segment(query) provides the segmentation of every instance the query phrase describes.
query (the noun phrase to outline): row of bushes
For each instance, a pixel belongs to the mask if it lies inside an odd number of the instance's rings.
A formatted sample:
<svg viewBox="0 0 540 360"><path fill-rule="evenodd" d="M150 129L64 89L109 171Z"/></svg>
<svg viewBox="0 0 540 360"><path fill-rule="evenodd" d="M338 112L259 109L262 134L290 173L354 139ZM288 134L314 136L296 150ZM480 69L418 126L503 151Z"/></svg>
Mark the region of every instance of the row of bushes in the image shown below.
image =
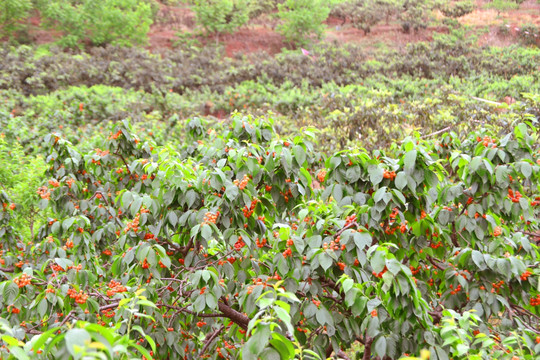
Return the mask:
<svg viewBox="0 0 540 360"><path fill-rule="evenodd" d="M237 110L247 113L262 115L272 113L278 130L283 136L303 126L310 126L319 129L318 139L322 150L358 146L370 149L385 148L415 131L427 135L444 128L465 133L486 124L500 130L516 119L540 118L540 98L521 93L518 101L510 106L471 97L483 89L480 82L474 90L456 78L446 86L437 81L411 81L412 93L407 94L407 79L400 82L379 78L363 85L338 86L330 83L317 90L311 89L306 85L297 88L291 82L269 88L253 82L245 82L235 88L229 88L222 94L211 92L191 92L181 95L176 93L155 91L150 93L100 85L91 87L73 87L44 95L30 96L4 91L0 93L4 100L0 107L0 127L7 138L20 141L27 151L41 152L41 138L52 132L61 131L67 139L85 149L92 149L94 144L85 142L112 123L128 118L141 133L150 134L160 145L183 138L185 119L196 116L229 114ZM521 84L521 91L539 91L538 86L533 87L532 77L521 77L510 83L500 83L510 87L514 84ZM488 77L481 81L486 85L492 85Z"/></svg>
<svg viewBox="0 0 540 360"><path fill-rule="evenodd" d="M357 45L341 47L325 44L313 49L314 56L306 56L297 51L289 51L272 58L258 54L237 59L224 58L222 49L207 47L199 49L168 51L158 56L141 49L112 47L94 48L87 52L66 52L53 48L48 50L25 47L12 48L4 47L0 49L0 56L3 60L0 66L0 89L12 89L27 94L41 94L71 86L91 86L99 84L122 87L128 89L142 89L150 93L155 88L163 91L172 90L182 94L189 90L206 89L219 92L249 80L264 84L280 84L290 80L296 87L305 82L310 86L317 88L330 81L340 85L357 84L377 74L393 78L408 76L428 79L478 76L486 74L506 81L517 75L529 75L538 78L537 66L540 61L540 50L536 48L511 47L504 49L475 46L463 31L452 34L436 36L433 41L411 44L402 50L385 50L369 53Z"/></svg>

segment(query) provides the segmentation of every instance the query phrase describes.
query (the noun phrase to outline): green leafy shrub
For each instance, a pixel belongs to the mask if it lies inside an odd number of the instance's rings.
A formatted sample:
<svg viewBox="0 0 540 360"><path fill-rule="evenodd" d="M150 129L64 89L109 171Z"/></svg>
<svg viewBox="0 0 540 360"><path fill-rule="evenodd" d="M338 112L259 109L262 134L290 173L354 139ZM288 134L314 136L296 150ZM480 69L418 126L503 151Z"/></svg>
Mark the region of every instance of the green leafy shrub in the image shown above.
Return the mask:
<svg viewBox="0 0 540 360"><path fill-rule="evenodd" d="M525 24L520 26L519 37L524 44L527 45L539 45L540 43L540 31L538 27L534 24Z"/></svg>
<svg viewBox="0 0 540 360"><path fill-rule="evenodd" d="M348 18L353 27L363 30L365 34L369 33L372 26L376 25L384 16L383 12L377 6L377 0L363 1L358 0L358 1L343 2L332 9L332 15L339 17L344 19L344 23Z"/></svg>
<svg viewBox="0 0 540 360"><path fill-rule="evenodd" d="M231 33L239 27L245 24L249 19L249 0L196 0L192 6L192 8L195 12L198 23L203 27L207 34Z"/></svg>
<svg viewBox="0 0 540 360"><path fill-rule="evenodd" d="M322 37L325 27L323 22L328 16L330 12L330 8L327 2L323 0L287 0L282 4L278 5L279 12L278 16L283 22L277 26L277 30L285 37L288 42L298 45L304 45L308 44L313 36L318 39Z"/></svg>
<svg viewBox="0 0 540 360"><path fill-rule="evenodd" d="M26 18L29 12L32 8L32 0L3 0L0 4L0 39L6 37L12 37L16 32L22 28L20 21Z"/></svg>
<svg viewBox="0 0 540 360"><path fill-rule="evenodd" d="M416 32L421 29L426 28L428 23L431 16L432 11L436 4L431 0L410 0L405 2L403 10L399 15L400 21L401 19L402 28L405 33L409 33L412 29Z"/></svg>
<svg viewBox="0 0 540 360"><path fill-rule="evenodd" d="M499 16L501 12L503 12L519 8L519 4L522 3L517 1L511 0L493 0L486 5L486 6L493 9L497 10Z"/></svg>
<svg viewBox="0 0 540 360"><path fill-rule="evenodd" d="M49 27L57 29L64 33L59 42L62 46L73 47L80 47L87 43L94 45L102 45L109 44L127 46L138 44L144 44L147 40L147 34L152 21L152 9L149 3L143 0L105 0L98 3L92 0L74 1L76 0L58 1L38 0L38 8Z"/></svg>
<svg viewBox="0 0 540 360"><path fill-rule="evenodd" d="M475 4L471 1L459 1L455 2L451 2L444 4L441 8L441 12L447 17L456 18L461 17L470 13L474 10Z"/></svg>
<svg viewBox="0 0 540 360"><path fill-rule="evenodd" d="M299 353L319 360L350 347L355 340L363 343L362 356L400 358L403 353L418 354L425 348L436 358L468 359L477 355L502 358L507 353L532 360L538 353L535 330L538 326L538 246L532 234L538 229L540 163L536 122L512 123L503 134L487 127L463 136L453 133L423 139L414 135L384 151L367 152L358 148L322 155L315 149L309 128L293 138L277 138L270 119L234 115L229 122L210 125L196 117L187 124L185 142L159 146L150 138L137 136L126 121L117 122L98 136L95 149L80 149L56 134L47 135L47 179L40 191L40 208L50 210L50 220L42 226L33 244L22 246L3 239L2 260L7 271L1 271L2 358L15 353L38 359L85 352L107 356L112 346L120 346L126 357L181 358L185 356L261 358L278 356L289 360ZM0 222L12 215L12 208L1 206Z"/></svg>

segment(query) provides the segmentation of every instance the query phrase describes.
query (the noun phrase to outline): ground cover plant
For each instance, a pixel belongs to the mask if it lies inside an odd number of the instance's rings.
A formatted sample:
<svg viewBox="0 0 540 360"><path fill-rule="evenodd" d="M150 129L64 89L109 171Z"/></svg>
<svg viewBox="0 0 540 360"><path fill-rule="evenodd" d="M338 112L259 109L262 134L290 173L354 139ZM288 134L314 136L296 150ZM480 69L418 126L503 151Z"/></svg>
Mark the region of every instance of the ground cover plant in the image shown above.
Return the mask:
<svg viewBox="0 0 540 360"><path fill-rule="evenodd" d="M97 9L94 1L8 1L0 5L0 58L0 264L0 359L378 359L537 359L540 355L540 137L539 55L534 17L519 25L498 24L495 31L514 41L503 48L482 43L487 38L472 27L461 25L495 6L503 18L532 4L515 0L507 10L497 3L382 0L317 2L269 0L162 2L146 0L114 0ZM260 30L262 21L272 21L287 48L275 55L231 53L230 39ZM160 15L167 12L184 19L192 13L194 25L175 49L132 47L169 30ZM318 39L351 32L366 40L392 27L415 42L398 46L369 46ZM54 30L53 45L17 45L23 33L31 33ZM451 24L440 33L432 32L434 25Z"/></svg>

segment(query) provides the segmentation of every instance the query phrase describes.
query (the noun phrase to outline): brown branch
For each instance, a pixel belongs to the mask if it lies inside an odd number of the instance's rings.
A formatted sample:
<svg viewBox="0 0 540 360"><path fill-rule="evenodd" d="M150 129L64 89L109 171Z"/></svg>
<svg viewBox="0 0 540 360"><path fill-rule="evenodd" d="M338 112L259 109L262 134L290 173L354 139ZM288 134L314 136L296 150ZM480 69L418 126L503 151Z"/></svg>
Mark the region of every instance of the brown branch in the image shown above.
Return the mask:
<svg viewBox="0 0 540 360"><path fill-rule="evenodd" d="M451 129L455 126L455 124L446 127L440 130L434 132L430 134L421 136L421 138L426 138L434 136L439 134L442 133L446 132Z"/></svg>
<svg viewBox="0 0 540 360"><path fill-rule="evenodd" d="M126 160L125 159L118 151L120 150L118 149L114 154L121 158L124 163L128 173L130 176L131 177L132 177L132 173L131 172L129 169L129 167Z"/></svg>
<svg viewBox="0 0 540 360"><path fill-rule="evenodd" d="M206 337L204 341L205 344L204 345L199 355L203 355L206 351L207 349L219 334L223 331L225 327L222 325L220 328L216 329L213 333L209 333Z"/></svg>
<svg viewBox="0 0 540 360"><path fill-rule="evenodd" d="M364 346L364 354L362 358L362 360L370 360L371 358L371 349L374 339L366 335L365 337Z"/></svg>
<svg viewBox="0 0 540 360"><path fill-rule="evenodd" d="M61 328L69 319L75 312L74 310L71 310L66 316L62 322L57 326Z"/></svg>
<svg viewBox="0 0 540 360"><path fill-rule="evenodd" d="M218 304L219 309L223 314L224 315L235 323L239 325L242 329L247 330L248 325L250 320L250 318L226 305L222 302L219 301Z"/></svg>
<svg viewBox="0 0 540 360"><path fill-rule="evenodd" d="M338 354L336 354L338 358L340 358L344 360L351 360L347 355L345 352L340 349L337 353Z"/></svg>
<svg viewBox="0 0 540 360"><path fill-rule="evenodd" d="M117 308L119 304L119 302L116 302L114 303L102 306L99 309L99 311L102 311L110 309Z"/></svg>
<svg viewBox="0 0 540 360"><path fill-rule="evenodd" d="M442 318L442 308L439 304L433 311L429 311L428 313L433 319L433 324L439 324Z"/></svg>
<svg viewBox="0 0 540 360"><path fill-rule="evenodd" d="M438 262L430 256L429 255L426 257L430 263L438 269L441 270L445 270L447 267L443 264Z"/></svg>
<svg viewBox="0 0 540 360"><path fill-rule="evenodd" d="M336 237L336 238L341 235L344 231L354 226L359 227L359 224L356 222L352 222L345 226L333 235Z"/></svg>
<svg viewBox="0 0 540 360"><path fill-rule="evenodd" d="M10 267L8 268L0 268L0 271L4 272L13 273L14 271L14 267Z"/></svg>

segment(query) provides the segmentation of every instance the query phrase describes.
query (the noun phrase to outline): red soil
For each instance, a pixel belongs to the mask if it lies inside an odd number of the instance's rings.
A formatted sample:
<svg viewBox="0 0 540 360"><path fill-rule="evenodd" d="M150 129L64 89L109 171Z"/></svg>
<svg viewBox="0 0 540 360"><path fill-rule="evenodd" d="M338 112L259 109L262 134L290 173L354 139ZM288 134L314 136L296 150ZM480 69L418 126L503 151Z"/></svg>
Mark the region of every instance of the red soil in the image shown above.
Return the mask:
<svg viewBox="0 0 540 360"><path fill-rule="evenodd" d="M540 27L540 4L535 0L528 0L521 4L518 10L508 11L498 15L496 11L485 7L487 0L477 0L478 9L458 20L464 24L476 27L488 27L489 31L478 38L481 45L507 46L517 42L518 33L515 29L526 23L533 23ZM399 24L395 23L386 24L382 23L372 28L370 33L364 35L363 31L352 28L350 24L342 24L342 19L330 17L326 21L328 28L325 35L326 40L342 43L358 43L370 48L381 46L400 47L412 42L425 41L431 41L433 33L449 32L445 26L427 28L416 33L412 31L408 34L403 32ZM217 40L223 44L225 48L226 56L231 57L251 53L264 51L270 55L278 54L286 45L283 38L273 29L275 22L264 15L232 34L224 34L219 36ZM196 32L196 21L195 14L186 5L174 6L168 6L161 4L155 22L151 27L149 34L149 49L156 52L161 49L172 48L179 39L178 34ZM28 19L30 40L38 44L43 44L55 41L62 33L40 28L40 17L37 13ZM501 33L500 27L503 22L510 26L510 31L506 35ZM215 37L205 38L200 37L196 38L203 44L215 41Z"/></svg>

